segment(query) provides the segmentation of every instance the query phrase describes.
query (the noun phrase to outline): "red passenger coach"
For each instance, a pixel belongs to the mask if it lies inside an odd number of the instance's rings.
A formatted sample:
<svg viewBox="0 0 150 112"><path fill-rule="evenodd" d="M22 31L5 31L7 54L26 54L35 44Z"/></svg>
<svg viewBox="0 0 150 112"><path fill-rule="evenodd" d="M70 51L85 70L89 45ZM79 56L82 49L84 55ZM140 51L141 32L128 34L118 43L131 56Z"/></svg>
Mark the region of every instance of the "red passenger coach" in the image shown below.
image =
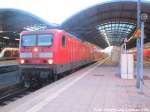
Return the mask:
<svg viewBox="0 0 150 112"><path fill-rule="evenodd" d="M48 81L52 79L56 80L58 76L62 73L82 66L91 63L95 60L94 57L94 49L90 43L84 42L83 42L75 37L66 32L62 30L54 29L48 29L50 30L34 31L24 31L21 33L20 46L20 61L19 59L20 65L20 72L25 86L28 87L37 85L42 84L43 80L45 83L45 80Z"/></svg>

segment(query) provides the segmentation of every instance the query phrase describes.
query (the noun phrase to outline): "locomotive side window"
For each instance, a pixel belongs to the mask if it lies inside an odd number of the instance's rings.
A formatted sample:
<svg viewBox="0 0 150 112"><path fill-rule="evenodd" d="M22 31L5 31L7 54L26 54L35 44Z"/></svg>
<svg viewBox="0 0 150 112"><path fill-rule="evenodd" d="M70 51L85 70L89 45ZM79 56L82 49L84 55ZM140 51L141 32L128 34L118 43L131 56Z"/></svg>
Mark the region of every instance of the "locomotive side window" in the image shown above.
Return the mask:
<svg viewBox="0 0 150 112"><path fill-rule="evenodd" d="M53 42L53 35L51 34L41 34L43 35L38 35L38 46L52 46Z"/></svg>
<svg viewBox="0 0 150 112"><path fill-rule="evenodd" d="M63 34L62 39L62 47L66 47L67 41L65 36Z"/></svg>

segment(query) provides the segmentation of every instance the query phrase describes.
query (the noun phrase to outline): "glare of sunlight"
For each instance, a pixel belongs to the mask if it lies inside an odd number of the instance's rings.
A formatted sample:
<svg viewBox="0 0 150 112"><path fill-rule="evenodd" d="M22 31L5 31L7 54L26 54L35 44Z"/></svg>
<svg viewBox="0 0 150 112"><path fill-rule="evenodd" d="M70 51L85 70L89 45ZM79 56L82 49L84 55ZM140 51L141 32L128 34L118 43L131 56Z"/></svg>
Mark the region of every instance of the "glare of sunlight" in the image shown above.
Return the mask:
<svg viewBox="0 0 150 112"><path fill-rule="evenodd" d="M110 46L106 48L105 48L103 52L107 53L107 54L111 55L111 54L113 47L114 46Z"/></svg>
<svg viewBox="0 0 150 112"><path fill-rule="evenodd" d="M27 11L40 17L52 23L56 23L60 24L61 23L71 16L80 11L89 7L109 0L0 0L0 8L12 8L21 9Z"/></svg>

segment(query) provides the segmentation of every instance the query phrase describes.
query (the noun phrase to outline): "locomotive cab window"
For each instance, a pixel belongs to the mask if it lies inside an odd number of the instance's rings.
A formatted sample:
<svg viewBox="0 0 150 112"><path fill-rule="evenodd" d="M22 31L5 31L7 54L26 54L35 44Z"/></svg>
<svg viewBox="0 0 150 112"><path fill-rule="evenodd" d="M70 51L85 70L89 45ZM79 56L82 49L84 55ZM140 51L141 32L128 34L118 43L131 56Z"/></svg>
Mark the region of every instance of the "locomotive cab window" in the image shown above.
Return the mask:
<svg viewBox="0 0 150 112"><path fill-rule="evenodd" d="M62 47L66 47L67 41L65 36L63 34L62 39Z"/></svg>
<svg viewBox="0 0 150 112"><path fill-rule="evenodd" d="M21 39L21 42L22 46L52 46L53 42L53 34L44 34L34 35L30 34L32 35L23 35Z"/></svg>
<svg viewBox="0 0 150 112"><path fill-rule="evenodd" d="M23 35L22 37L21 44L22 42L22 46L35 46L36 44L36 35Z"/></svg>
<svg viewBox="0 0 150 112"><path fill-rule="evenodd" d="M52 46L53 42L53 35L51 34L41 34L39 35L38 36L38 46Z"/></svg>

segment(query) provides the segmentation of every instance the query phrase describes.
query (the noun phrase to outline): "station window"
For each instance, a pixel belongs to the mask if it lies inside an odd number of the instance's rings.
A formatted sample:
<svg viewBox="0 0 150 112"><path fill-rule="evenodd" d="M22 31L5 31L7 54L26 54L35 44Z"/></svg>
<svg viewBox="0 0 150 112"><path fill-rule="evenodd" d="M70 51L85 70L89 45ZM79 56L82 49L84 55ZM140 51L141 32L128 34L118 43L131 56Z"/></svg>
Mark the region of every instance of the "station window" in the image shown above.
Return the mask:
<svg viewBox="0 0 150 112"><path fill-rule="evenodd" d="M65 36L63 34L62 39L62 47L66 47L67 41Z"/></svg>

